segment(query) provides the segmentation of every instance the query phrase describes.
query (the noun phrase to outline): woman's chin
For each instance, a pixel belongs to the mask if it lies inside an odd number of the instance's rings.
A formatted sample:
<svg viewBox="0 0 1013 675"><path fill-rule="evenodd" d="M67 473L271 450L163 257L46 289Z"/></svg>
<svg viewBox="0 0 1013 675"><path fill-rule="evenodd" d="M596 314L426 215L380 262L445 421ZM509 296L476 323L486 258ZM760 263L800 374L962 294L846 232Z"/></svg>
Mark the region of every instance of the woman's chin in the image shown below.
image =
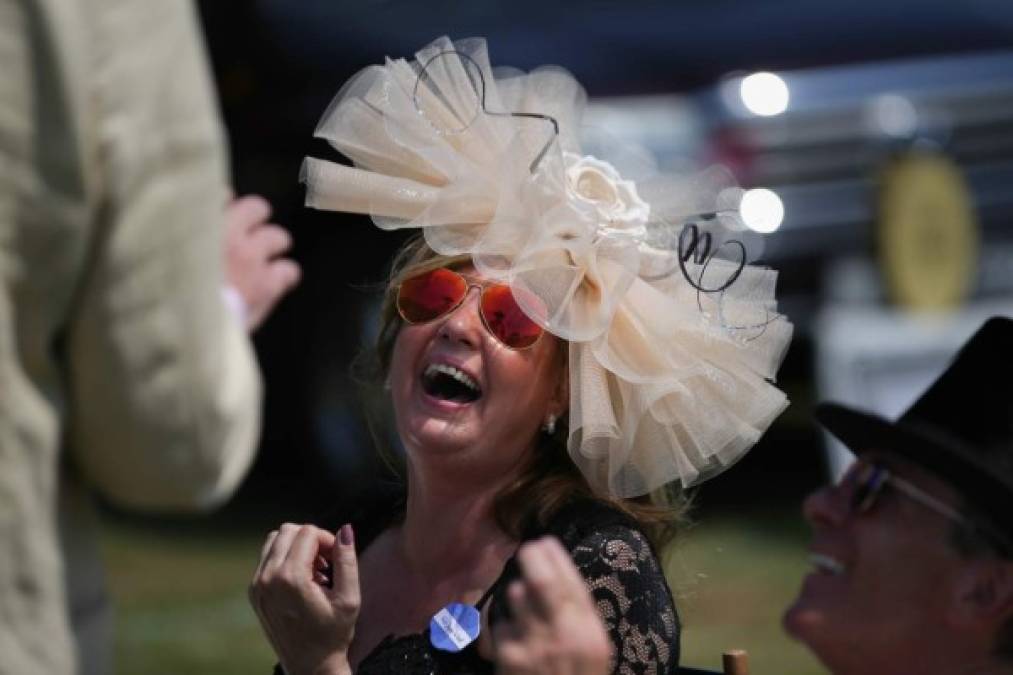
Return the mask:
<svg viewBox="0 0 1013 675"><path fill-rule="evenodd" d="M481 437L474 425L460 419L450 419L439 417L425 417L410 424L402 435L408 452L412 454L423 455L429 454L442 455L463 451L475 445Z"/></svg>

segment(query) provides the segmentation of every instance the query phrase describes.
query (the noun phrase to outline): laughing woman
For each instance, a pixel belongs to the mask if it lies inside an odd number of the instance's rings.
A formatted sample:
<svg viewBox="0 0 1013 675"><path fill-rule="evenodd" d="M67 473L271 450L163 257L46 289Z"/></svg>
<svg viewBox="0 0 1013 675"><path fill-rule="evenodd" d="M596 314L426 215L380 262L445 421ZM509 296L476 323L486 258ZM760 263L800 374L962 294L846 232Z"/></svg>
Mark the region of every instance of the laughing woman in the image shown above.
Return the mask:
<svg viewBox="0 0 1013 675"><path fill-rule="evenodd" d="M623 152L623 168L582 153L576 136L585 94L569 74L557 68L493 75L482 40L439 40L419 52L413 62L398 60L366 69L344 86L316 132L354 162L351 167L309 158L304 168L310 207L369 214L380 228L425 228L397 256L386 292L375 356L379 376L388 389L405 458L405 492L338 530L337 536L311 526L286 525L269 535L250 590L254 607L286 673L491 673L497 648L491 634L513 614L532 615L524 597L508 591L519 572L516 553L523 542L549 533L560 539L590 590L611 640L613 673L674 673L678 667L680 622L657 555L673 532L678 503L659 501L722 471L748 450L787 403L771 382L790 338L791 326L775 311L773 271L745 264L742 245L713 246L725 226L735 226L734 192L712 173L689 182L646 173L637 153ZM742 252L731 260L713 256L714 249ZM328 579L322 560L333 562Z"/></svg>

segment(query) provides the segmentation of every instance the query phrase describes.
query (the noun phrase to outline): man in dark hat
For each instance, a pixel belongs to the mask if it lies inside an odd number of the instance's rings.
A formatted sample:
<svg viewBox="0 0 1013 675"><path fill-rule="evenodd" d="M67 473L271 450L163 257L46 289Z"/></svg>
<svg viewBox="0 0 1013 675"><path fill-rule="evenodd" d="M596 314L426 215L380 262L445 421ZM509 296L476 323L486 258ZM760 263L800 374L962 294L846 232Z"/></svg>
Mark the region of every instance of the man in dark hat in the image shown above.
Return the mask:
<svg viewBox="0 0 1013 675"><path fill-rule="evenodd" d="M814 532L810 550L814 569L784 616L786 631L806 644L835 675L991 673L1013 673L1013 367L1013 320L993 317L964 346L948 369L896 423L833 404L818 407L817 419L856 453L858 459L839 483L817 491L806 500L802 509Z"/></svg>

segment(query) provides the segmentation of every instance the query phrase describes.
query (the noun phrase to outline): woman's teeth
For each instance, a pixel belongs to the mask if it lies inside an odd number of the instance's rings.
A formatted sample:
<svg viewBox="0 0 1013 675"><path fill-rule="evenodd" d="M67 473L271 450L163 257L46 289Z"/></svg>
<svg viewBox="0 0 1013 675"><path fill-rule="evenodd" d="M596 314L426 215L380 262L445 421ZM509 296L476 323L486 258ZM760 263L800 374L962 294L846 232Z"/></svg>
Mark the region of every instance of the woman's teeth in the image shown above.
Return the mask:
<svg viewBox="0 0 1013 675"><path fill-rule="evenodd" d="M446 364L429 364L423 374L423 382L427 392L442 398L467 402L473 401L481 396L481 389L476 381L470 376L459 369Z"/></svg>

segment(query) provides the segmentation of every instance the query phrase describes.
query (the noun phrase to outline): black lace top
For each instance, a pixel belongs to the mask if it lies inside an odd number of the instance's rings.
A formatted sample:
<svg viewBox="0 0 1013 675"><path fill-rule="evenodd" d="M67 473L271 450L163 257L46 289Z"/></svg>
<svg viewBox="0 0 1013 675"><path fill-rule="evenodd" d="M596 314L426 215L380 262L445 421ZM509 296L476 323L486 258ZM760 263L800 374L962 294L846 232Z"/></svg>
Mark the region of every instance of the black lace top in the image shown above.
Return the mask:
<svg viewBox="0 0 1013 675"><path fill-rule="evenodd" d="M678 672L680 623L669 589L656 554L645 536L627 516L596 501L581 500L561 509L546 527L532 528L523 536L526 541L549 533L558 537L569 552L592 593L613 645L616 660L612 671L618 675L645 674L673 674ZM441 651L430 645L428 628L424 633L385 637L359 664L357 675L398 674L453 674L494 673L494 665L479 656L474 643L459 653ZM520 573L513 556L481 602L489 601L490 623L507 618L509 610L505 596L506 588ZM367 518L367 522L356 522L357 546L362 550L396 517L392 515L384 519Z"/></svg>

